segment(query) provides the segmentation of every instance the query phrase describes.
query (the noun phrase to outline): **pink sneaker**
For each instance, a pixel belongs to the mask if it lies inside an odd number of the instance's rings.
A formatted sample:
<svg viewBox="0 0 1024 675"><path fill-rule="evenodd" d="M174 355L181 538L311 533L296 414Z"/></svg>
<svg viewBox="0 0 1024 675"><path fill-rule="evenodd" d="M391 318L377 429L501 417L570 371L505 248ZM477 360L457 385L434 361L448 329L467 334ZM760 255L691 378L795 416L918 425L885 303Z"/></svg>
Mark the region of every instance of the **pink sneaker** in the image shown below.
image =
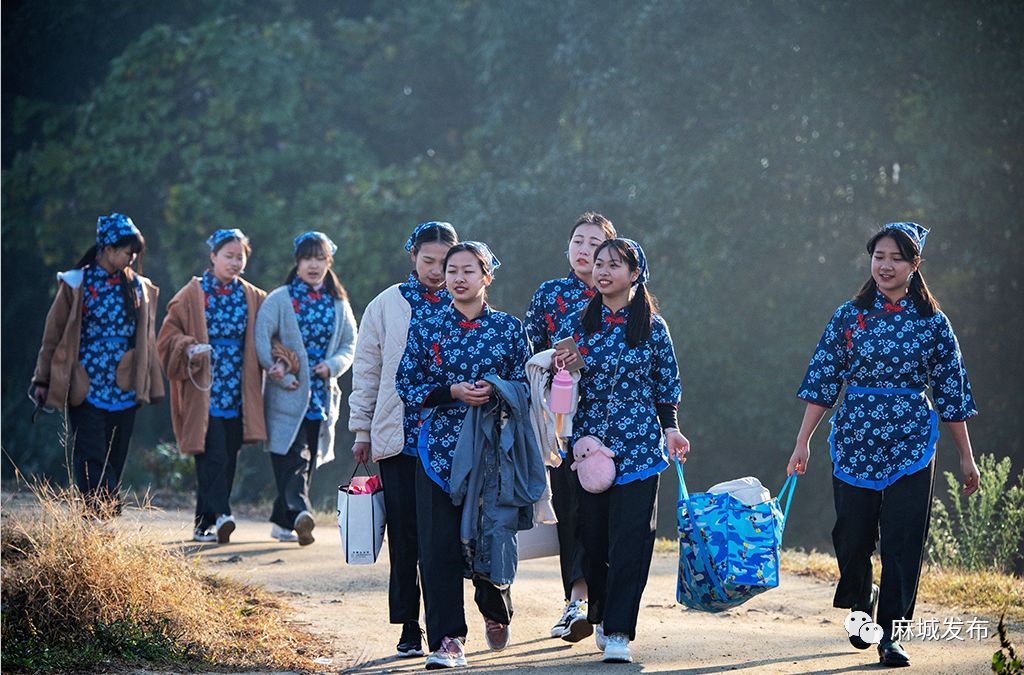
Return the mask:
<svg viewBox="0 0 1024 675"><path fill-rule="evenodd" d="M462 639L455 637L445 637L442 641L440 648L429 655L426 660L426 669L431 670L436 669L453 668L468 665L463 648Z"/></svg>

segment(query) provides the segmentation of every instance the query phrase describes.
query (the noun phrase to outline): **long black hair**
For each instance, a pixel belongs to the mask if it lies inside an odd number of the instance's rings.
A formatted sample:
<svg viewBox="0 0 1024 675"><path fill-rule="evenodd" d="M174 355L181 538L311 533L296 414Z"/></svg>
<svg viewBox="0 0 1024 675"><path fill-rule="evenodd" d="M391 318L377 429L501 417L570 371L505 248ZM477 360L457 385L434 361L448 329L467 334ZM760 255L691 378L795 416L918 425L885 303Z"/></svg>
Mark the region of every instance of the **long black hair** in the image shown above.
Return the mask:
<svg viewBox="0 0 1024 675"><path fill-rule="evenodd" d="M645 284L641 283L635 287L635 292L629 304L629 315L626 326L626 336L628 345L632 348L649 338L651 334L651 326L653 315L659 312L657 300L648 290ZM602 314L603 296L598 293L593 296L584 309L581 319L581 324L586 334L592 334L602 330ZM609 239L601 244L594 253L595 262L600 253L607 249L614 251L627 265L631 273L639 268L638 258L632 247L620 239Z"/></svg>
<svg viewBox="0 0 1024 675"><path fill-rule="evenodd" d="M74 265L72 269L83 269L90 265L97 264L97 257L103 248L121 248L131 246L131 252L137 256L136 263L140 275L142 273L143 261L145 250L145 239L141 233L124 235L108 247L100 247L95 244L88 249L78 262ZM140 300L134 290L134 273L130 267L116 271L120 281L120 286L128 318L137 324ZM134 338L132 338L132 346L134 346Z"/></svg>
<svg viewBox="0 0 1024 675"><path fill-rule="evenodd" d="M446 227L441 227L434 225L422 230L416 237L413 242L411 250L413 256L418 255L420 248L424 245L430 243L440 243L452 246L458 243L457 237L454 231Z"/></svg>
<svg viewBox="0 0 1024 675"><path fill-rule="evenodd" d="M286 277L285 284L289 284L296 278L299 261L303 259L323 257L328 261L328 267L327 274L324 280L324 286L332 297L341 300L347 300L347 293L331 266L333 262L333 256L330 252L327 243L318 237L309 237L299 244L295 253L295 264Z"/></svg>
<svg viewBox="0 0 1024 675"><path fill-rule="evenodd" d="M940 309L940 304L930 291L919 267L912 275L908 289L908 294L913 302L919 314L924 317L934 316ZM866 248L869 255L873 255L878 242L884 237L890 237L895 241L903 259L912 262L919 259L920 251L916 243L903 231L893 228L879 231L868 242ZM874 303L877 289L877 285L872 275L866 281L853 299L854 306L860 309L871 309Z"/></svg>

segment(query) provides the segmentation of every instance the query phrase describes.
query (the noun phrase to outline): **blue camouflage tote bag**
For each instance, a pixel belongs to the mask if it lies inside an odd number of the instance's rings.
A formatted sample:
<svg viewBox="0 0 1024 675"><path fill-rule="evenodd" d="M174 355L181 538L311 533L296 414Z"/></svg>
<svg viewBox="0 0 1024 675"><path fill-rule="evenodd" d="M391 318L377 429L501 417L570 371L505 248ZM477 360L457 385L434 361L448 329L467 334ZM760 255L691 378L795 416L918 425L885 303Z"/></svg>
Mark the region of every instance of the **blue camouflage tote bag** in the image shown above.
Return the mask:
<svg viewBox="0 0 1024 675"><path fill-rule="evenodd" d="M783 531L796 482L796 475L788 477L777 497L763 504L748 506L729 494L688 493L681 464L676 462L679 485L679 499L677 503L677 521L680 540L677 588L677 601L688 608L712 612L720 612L739 605L779 583L779 553ZM781 508L781 500L785 497L785 508Z"/></svg>

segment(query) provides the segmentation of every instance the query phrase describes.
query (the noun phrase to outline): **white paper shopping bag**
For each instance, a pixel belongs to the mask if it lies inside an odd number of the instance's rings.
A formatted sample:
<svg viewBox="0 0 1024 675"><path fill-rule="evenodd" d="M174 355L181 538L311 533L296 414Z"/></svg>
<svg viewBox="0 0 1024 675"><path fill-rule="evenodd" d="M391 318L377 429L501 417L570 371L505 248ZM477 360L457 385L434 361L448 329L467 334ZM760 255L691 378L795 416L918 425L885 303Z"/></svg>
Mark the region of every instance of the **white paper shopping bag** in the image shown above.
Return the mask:
<svg viewBox="0 0 1024 675"><path fill-rule="evenodd" d="M348 485L339 486L338 497L338 522L345 562L349 564L371 564L376 561L383 542L385 530L385 510L383 489L378 476L358 476L353 475Z"/></svg>

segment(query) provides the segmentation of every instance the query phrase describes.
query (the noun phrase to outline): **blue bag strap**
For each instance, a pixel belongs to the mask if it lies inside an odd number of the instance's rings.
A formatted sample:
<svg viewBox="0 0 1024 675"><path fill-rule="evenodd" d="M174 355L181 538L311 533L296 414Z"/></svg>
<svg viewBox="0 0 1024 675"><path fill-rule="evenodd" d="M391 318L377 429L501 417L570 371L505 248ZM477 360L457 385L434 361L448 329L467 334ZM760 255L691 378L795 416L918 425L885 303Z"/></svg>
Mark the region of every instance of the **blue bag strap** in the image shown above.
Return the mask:
<svg viewBox="0 0 1024 675"><path fill-rule="evenodd" d="M726 601L728 597L716 570L711 563L713 559L703 539L700 535L700 529L693 517L693 510L687 503L687 515L693 534L693 540L697 543L700 555L697 556L705 576L708 580L716 600ZM680 502L688 502L690 497L686 487L682 465L676 458L675 464L679 481L679 496Z"/></svg>
<svg viewBox="0 0 1024 675"><path fill-rule="evenodd" d="M792 475L788 476L778 494L778 503L782 505L783 498L786 497L785 503L783 507L783 527L788 519L788 515L795 488L797 481L797 475L794 471ZM788 497L786 494L788 489Z"/></svg>
<svg viewBox="0 0 1024 675"><path fill-rule="evenodd" d="M684 501L689 499L689 494L685 484L682 465L676 458L674 461L676 468L678 479L678 497L679 501Z"/></svg>

